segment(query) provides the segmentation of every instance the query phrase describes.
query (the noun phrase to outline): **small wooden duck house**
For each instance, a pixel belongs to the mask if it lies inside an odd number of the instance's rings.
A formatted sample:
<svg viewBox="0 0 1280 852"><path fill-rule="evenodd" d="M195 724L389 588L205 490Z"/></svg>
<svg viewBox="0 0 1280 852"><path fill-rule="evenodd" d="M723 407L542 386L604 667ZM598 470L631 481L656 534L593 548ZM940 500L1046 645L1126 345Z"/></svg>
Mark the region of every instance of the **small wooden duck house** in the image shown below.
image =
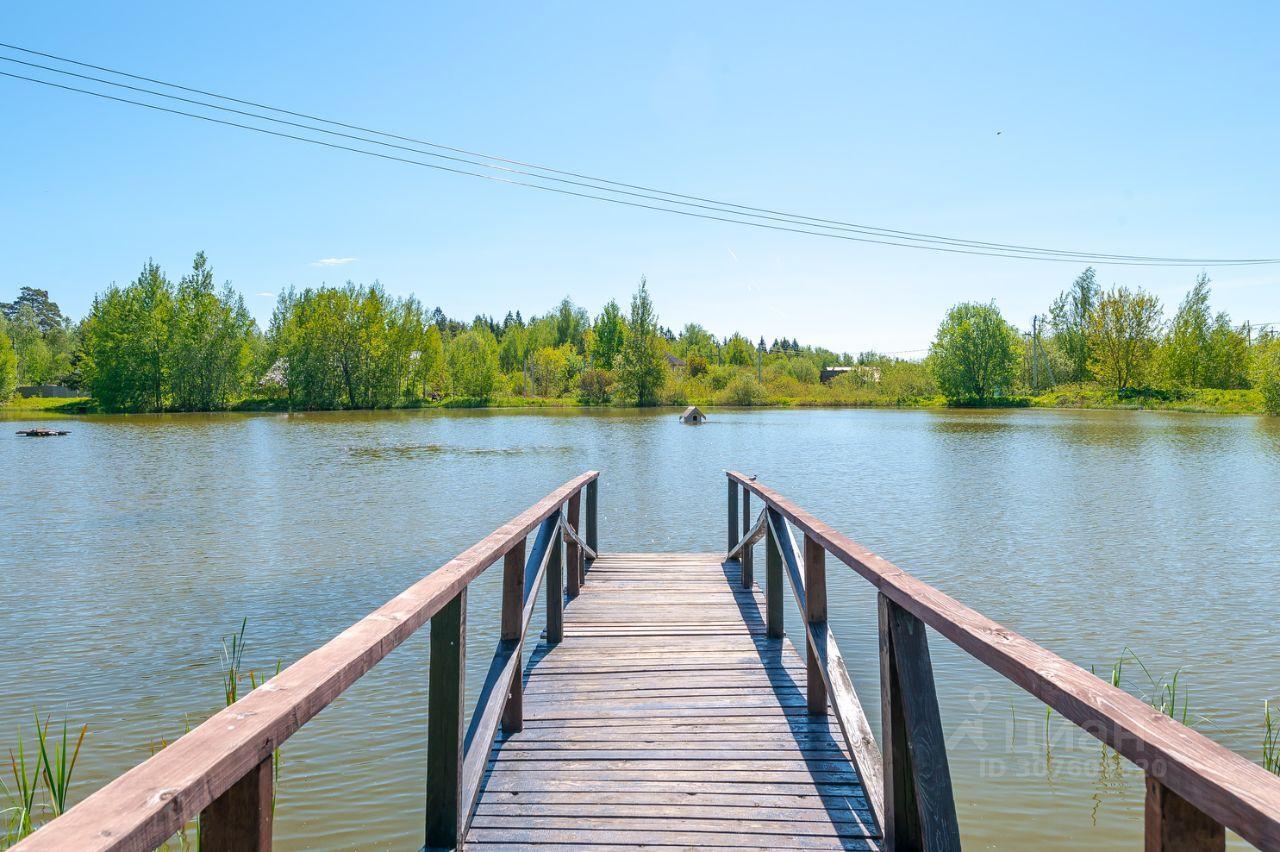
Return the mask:
<svg viewBox="0 0 1280 852"><path fill-rule="evenodd" d="M687 425L697 425L706 422L706 415L695 406L689 406L680 417L680 421Z"/></svg>

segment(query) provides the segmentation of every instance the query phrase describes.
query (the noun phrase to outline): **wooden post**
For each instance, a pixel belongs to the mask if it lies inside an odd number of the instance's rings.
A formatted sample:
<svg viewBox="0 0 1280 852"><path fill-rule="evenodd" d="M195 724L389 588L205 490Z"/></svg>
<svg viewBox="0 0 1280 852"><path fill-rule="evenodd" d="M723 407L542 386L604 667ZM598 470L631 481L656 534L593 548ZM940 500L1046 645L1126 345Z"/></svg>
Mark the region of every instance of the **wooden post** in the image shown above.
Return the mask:
<svg viewBox="0 0 1280 852"><path fill-rule="evenodd" d="M560 642L563 637L564 571L562 533L558 528L552 537L551 552L546 572L546 640L549 645Z"/></svg>
<svg viewBox="0 0 1280 852"><path fill-rule="evenodd" d="M462 782L464 733L466 615L466 589L464 588L430 619L430 659L428 711L426 827L426 847L454 848L458 845L465 813Z"/></svg>
<svg viewBox="0 0 1280 852"><path fill-rule="evenodd" d="M753 570L754 550L754 546L748 546L743 548L740 555L741 575L741 587L745 589L751 589L753 582Z"/></svg>
<svg viewBox="0 0 1280 852"><path fill-rule="evenodd" d="M270 852L272 845L273 757L269 755L204 809L199 820L199 847L210 852Z"/></svg>
<svg viewBox="0 0 1280 852"><path fill-rule="evenodd" d="M526 541L521 539L504 557L503 589L501 623L501 640L519 642L522 636L524 599ZM516 669L504 707L501 721L503 730L508 733L521 732L523 725L523 684L520 676L522 649L517 647L515 651Z"/></svg>
<svg viewBox="0 0 1280 852"><path fill-rule="evenodd" d="M1166 786L1151 774L1146 774L1145 834L1145 852L1220 852L1225 849L1225 828L1209 817Z"/></svg>
<svg viewBox="0 0 1280 852"><path fill-rule="evenodd" d="M594 479L586 485L586 541L591 550L598 553L598 479Z"/></svg>
<svg viewBox="0 0 1280 852"><path fill-rule="evenodd" d="M884 846L892 850L961 850L952 789L924 624L882 594L878 595L879 616L884 788Z"/></svg>
<svg viewBox="0 0 1280 852"><path fill-rule="evenodd" d="M741 531L741 536L745 536L750 529L751 525L750 513L751 493L747 487L743 485L742 492Z"/></svg>
<svg viewBox="0 0 1280 852"><path fill-rule="evenodd" d="M804 567L805 617L809 624L819 624L827 621L827 604L825 558L825 549L806 532L804 539ZM826 715L827 710L827 693L818 656L811 644L806 640L807 658L807 704L809 713Z"/></svg>
<svg viewBox="0 0 1280 852"><path fill-rule="evenodd" d="M568 590L568 596L571 600L579 595L582 580L581 563L581 549L576 540L566 532L564 536L566 551ZM580 492L575 492L568 500L567 526L576 533L579 529L580 503Z"/></svg>
<svg viewBox="0 0 1280 852"><path fill-rule="evenodd" d="M738 523L738 483L729 477L728 482L728 514L727 537L727 551L731 550L738 541L736 530Z"/></svg>
<svg viewBox="0 0 1280 852"><path fill-rule="evenodd" d="M768 637L779 638L785 635L783 611L783 573L782 557L779 544L776 538L772 522L767 522L766 527L766 591L766 628Z"/></svg>

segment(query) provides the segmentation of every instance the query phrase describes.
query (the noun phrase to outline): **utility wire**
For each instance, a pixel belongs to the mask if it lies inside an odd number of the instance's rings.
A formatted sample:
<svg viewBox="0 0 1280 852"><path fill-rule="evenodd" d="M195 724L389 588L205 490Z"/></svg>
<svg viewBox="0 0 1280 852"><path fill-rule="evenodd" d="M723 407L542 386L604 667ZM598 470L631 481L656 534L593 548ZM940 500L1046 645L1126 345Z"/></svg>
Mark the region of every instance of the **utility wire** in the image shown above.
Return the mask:
<svg viewBox="0 0 1280 852"><path fill-rule="evenodd" d="M0 55L0 60L128 90L259 120L361 142L433 157L462 164L571 185L599 191L615 193L670 204L674 204L738 216L743 216L822 229L876 235L872 232L853 227L811 226L801 220L760 214L742 213L714 206L672 200L639 192L613 190L582 181L543 176L533 172L488 164L460 157L439 154L399 144L386 142L361 136L231 108L101 78L7 57ZM1135 257L1131 259L1175 265L1189 264L1199 266L1216 261L1209 259L1151 258ZM1075 261L1087 261L1092 255L1072 256ZM1235 265L1243 261L1219 259L1217 262ZM1013 252L1013 249L991 248L991 252ZM940 243L940 240L921 240L922 243ZM1057 252L1064 255L1077 255L1073 252ZM1023 255L1023 251L1015 251L1015 255Z"/></svg>
<svg viewBox="0 0 1280 852"><path fill-rule="evenodd" d="M810 225L797 219L742 213L699 204L690 204L635 192L623 192L572 180L552 178L517 169L492 166L458 157L436 154L356 135L275 118L2 56L0 60L286 126L420 154L425 154L471 166L498 170L543 180L550 180L598 191L619 193L665 204L690 206L735 217L751 216L805 227L781 227L746 220L694 213L686 210L648 205L611 197L561 189L390 155L224 120L23 75L0 72L0 75L31 83L36 83L100 98L342 150L478 178L585 198L692 217L859 242L993 257L1010 257L1016 259L1043 260L1075 263L1092 260L1100 264L1154 266L1276 264L1280 259L1195 259L1195 258L1145 258L1144 256L1101 255L1096 257L1088 254L1055 250L1025 249L1000 244L981 244L994 246L991 250L954 248L953 244L968 245L967 241L952 241L951 238L928 238L869 239L811 230L813 227L866 234L867 230L852 225L834 228L822 225ZM307 117L308 119L342 126L353 126L171 84L1 43L2 46L108 72L265 109ZM376 131L366 131L377 135L392 136ZM1041 256L1041 252L1050 252L1052 256ZM917 243L943 243L928 246Z"/></svg>
<svg viewBox="0 0 1280 852"><path fill-rule="evenodd" d="M606 187L614 186L668 197L639 196L669 203L683 204L682 199L716 205L709 209L700 204L688 205L729 213L783 221L810 227L850 231L863 234L930 243L1013 252L1019 254L1051 254L1105 263L1109 260L1151 261L1166 265L1232 265L1278 263L1280 259L1264 258L1237 259L1164 257L1061 250L963 239L865 225L788 213L647 187L487 154L378 130L186 86L11 44L0 42L2 47L136 80L331 125L487 160L580 179L592 183L582 184L577 181L559 181L593 189L614 192ZM497 167L468 160L458 160L482 168L496 168L545 180L556 179L515 169ZM134 87L125 87L162 97L173 98L215 109L227 109L219 106ZM230 110L267 121L279 121L270 117ZM387 144L375 140L338 134L373 144ZM36 65L46 70L83 77L60 69ZM87 78L118 87L122 84L93 77ZM432 156L443 156L427 151L405 149ZM306 126L310 130L328 133L332 131Z"/></svg>

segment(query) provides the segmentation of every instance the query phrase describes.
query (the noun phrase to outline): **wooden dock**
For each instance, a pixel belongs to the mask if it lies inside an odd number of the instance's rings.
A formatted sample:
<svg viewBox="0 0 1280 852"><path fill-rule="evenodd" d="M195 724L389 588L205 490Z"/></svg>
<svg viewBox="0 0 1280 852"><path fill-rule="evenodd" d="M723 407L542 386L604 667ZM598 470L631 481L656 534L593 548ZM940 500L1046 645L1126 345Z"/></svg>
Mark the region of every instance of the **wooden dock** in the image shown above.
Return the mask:
<svg viewBox="0 0 1280 852"><path fill-rule="evenodd" d="M624 554L598 547L599 473L590 470L570 480L330 640L10 848L18 852L142 852L159 847L197 816L201 852L269 852L273 844L275 750L416 631L430 625L423 832L396 845L434 849L555 847L560 849L839 848L956 852L962 841L936 688L928 636L947 641L1034 696L1145 772L1145 848L1150 852L1224 852L1227 828L1261 850L1280 850L1280 778L890 563L754 478L727 471L727 522L724 554ZM880 740L873 736L827 617L828 556L837 571L832 582L868 582L878 591ZM500 635L473 711L466 714L468 589L477 576L502 563ZM521 658L536 607L545 605L546 631L526 666ZM785 586L799 611L792 646L784 631ZM1029 822L1010 846L1035 846L1037 826ZM758 587L754 563L756 549L764 550Z"/></svg>
<svg viewBox="0 0 1280 852"><path fill-rule="evenodd" d="M589 580L564 609L563 641L539 644L524 672L524 730L496 739L465 848L550 846L573 847L876 849L880 838L857 772L832 717L807 712L804 661L788 639L766 636L766 603L759 587L741 588L739 565L718 554L601 554L589 569Z"/></svg>

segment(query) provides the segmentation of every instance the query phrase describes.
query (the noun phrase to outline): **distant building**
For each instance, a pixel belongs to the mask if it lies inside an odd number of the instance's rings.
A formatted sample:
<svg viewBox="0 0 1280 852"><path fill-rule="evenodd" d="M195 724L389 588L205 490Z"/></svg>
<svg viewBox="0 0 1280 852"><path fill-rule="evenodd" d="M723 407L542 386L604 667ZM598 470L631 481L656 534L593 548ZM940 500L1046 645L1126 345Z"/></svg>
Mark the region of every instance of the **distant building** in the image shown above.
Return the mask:
<svg viewBox="0 0 1280 852"><path fill-rule="evenodd" d="M85 392L58 385L35 385L33 386L21 386L16 389L18 394L24 398L76 398L86 396Z"/></svg>
<svg viewBox="0 0 1280 852"><path fill-rule="evenodd" d="M687 365L685 361L675 356L668 352L664 356L670 369L684 369Z"/></svg>
<svg viewBox="0 0 1280 852"><path fill-rule="evenodd" d="M864 381L871 383L879 383L881 379L881 372L879 367L874 365L856 365L854 366L830 366L823 368L820 372L820 382L827 383L838 376L850 373L858 374Z"/></svg>
<svg viewBox="0 0 1280 852"><path fill-rule="evenodd" d="M259 387L267 390L276 389L284 390L287 386L286 372L288 367L288 359L279 356L258 382Z"/></svg>

